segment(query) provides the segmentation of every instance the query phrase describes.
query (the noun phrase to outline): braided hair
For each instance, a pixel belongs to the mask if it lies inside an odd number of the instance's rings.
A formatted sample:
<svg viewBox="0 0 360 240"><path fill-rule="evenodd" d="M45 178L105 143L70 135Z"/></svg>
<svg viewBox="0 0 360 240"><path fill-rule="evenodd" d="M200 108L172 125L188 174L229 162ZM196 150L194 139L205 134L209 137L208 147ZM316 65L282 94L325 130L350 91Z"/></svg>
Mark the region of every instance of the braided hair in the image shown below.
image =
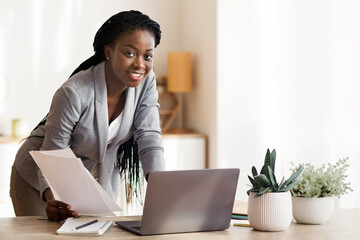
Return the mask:
<svg viewBox="0 0 360 240"><path fill-rule="evenodd" d="M104 52L104 47L107 45L113 45L116 40L120 34L126 31L132 31L140 29L149 31L153 34L155 42L155 47L159 45L161 37L160 25L146 15L138 11L132 10L130 11L126 11L120 12L114 15L107 20L100 28L97 32L94 39L93 45L94 51L94 55L82 63L81 63L79 67L74 70L70 77L82 70L85 70L100 63L101 62L106 60Z"/></svg>
<svg viewBox="0 0 360 240"><path fill-rule="evenodd" d="M93 44L95 54L79 65L70 76L71 77L82 70L86 70L106 60L104 52L104 47L107 45L112 46L122 32L139 30L147 30L153 34L155 42L155 47L159 45L161 37L160 25L146 15L138 11L133 10L129 11L125 11L117 13L111 17L100 27L95 36ZM141 164L139 160L137 144L133 136L119 147L117 157L117 163L121 176L125 181L125 189L128 203L132 203L134 194L142 205L142 190L144 178L142 175ZM40 126L45 124L47 119L48 113L35 128L33 131ZM29 137L39 137L43 138L43 136L37 136L33 135Z"/></svg>

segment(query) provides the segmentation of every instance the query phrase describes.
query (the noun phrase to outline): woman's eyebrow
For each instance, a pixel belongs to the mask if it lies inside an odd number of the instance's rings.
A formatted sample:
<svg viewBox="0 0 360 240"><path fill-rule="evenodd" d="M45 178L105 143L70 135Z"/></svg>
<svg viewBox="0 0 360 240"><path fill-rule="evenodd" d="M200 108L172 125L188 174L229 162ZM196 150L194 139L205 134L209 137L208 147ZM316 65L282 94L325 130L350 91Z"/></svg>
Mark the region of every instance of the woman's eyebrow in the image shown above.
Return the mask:
<svg viewBox="0 0 360 240"><path fill-rule="evenodd" d="M130 47L136 50L138 50L138 48L130 44L125 44L124 46ZM152 51L155 49L151 48L149 49L145 50L147 51Z"/></svg>
<svg viewBox="0 0 360 240"><path fill-rule="evenodd" d="M138 49L136 47L130 44L125 44L124 46L130 47L136 49Z"/></svg>

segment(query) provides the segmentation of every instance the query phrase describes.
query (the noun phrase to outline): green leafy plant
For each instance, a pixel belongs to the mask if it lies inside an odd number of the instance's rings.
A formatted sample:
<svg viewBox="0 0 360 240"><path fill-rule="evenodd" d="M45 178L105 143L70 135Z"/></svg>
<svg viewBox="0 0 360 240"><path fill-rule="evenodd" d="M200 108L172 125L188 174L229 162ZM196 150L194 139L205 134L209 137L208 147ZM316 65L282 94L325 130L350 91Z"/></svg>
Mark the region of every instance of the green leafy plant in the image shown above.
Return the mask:
<svg viewBox="0 0 360 240"><path fill-rule="evenodd" d="M254 177L248 176L248 177L253 187L247 191L248 196L252 192L258 192L254 197L259 197L265 193L274 192L284 192L288 191L297 185L302 179L301 173L305 169L301 164L298 168L289 179L285 180L283 176L281 183L277 183L275 175L275 169L276 153L275 149L270 153L270 149L267 149L264 164L261 170L260 174L258 174L257 170L253 165L252 170L252 176Z"/></svg>
<svg viewBox="0 0 360 240"><path fill-rule="evenodd" d="M339 160L334 164L328 163L327 165L323 164L318 168L317 168L309 163L303 164L305 168L302 175L303 177L303 181L291 190L292 195L298 197L308 197L306 198L318 197L316 198L335 196L339 197L344 194L346 194L350 191L353 191L350 186L350 183L346 183L345 180L347 178L346 171L349 166L347 157ZM294 171L298 168L292 163L293 167L290 170Z"/></svg>

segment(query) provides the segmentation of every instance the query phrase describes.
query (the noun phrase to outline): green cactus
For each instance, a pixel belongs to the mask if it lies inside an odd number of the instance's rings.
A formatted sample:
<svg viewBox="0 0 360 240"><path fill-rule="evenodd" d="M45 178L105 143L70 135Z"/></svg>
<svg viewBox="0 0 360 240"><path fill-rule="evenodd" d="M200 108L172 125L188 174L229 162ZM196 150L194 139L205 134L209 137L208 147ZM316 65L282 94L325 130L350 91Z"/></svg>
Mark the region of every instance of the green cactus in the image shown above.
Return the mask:
<svg viewBox="0 0 360 240"><path fill-rule="evenodd" d="M257 170L253 165L252 170L252 177L248 176L249 179L253 187L247 191L248 196L252 192L258 192L254 197L259 197L263 194L271 192L284 192L288 191L294 187L301 182L302 178L301 174L303 173L304 168L301 164L298 168L290 178L286 180L283 178L279 185L277 182L275 175L275 169L276 153L275 149L270 153L270 149L267 149L264 164L261 170L260 174L258 174Z"/></svg>

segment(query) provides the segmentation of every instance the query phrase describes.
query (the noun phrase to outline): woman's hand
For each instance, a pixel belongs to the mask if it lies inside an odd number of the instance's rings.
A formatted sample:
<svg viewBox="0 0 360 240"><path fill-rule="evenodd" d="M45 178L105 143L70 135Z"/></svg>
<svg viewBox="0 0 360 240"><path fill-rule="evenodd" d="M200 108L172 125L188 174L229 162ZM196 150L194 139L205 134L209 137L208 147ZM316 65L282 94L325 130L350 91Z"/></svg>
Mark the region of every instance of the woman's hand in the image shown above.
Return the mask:
<svg viewBox="0 0 360 240"><path fill-rule="evenodd" d="M60 201L56 200L54 200L54 197L50 188L47 188L44 193L46 201L47 201L46 211L48 219L54 221L60 221L68 218L69 217L77 217L79 216L77 212L72 210L70 205Z"/></svg>

